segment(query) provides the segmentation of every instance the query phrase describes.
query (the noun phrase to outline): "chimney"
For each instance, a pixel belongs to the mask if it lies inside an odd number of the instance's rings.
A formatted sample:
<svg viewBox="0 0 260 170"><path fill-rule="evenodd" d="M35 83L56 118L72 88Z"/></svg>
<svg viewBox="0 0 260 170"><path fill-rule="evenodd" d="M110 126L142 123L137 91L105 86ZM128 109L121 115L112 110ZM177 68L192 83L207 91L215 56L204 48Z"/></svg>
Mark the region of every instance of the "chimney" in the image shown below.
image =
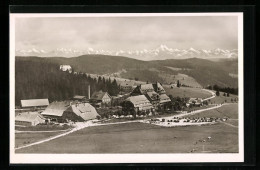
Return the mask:
<svg viewBox="0 0 260 170"><path fill-rule="evenodd" d="M88 99L90 99L90 85L88 85Z"/></svg>

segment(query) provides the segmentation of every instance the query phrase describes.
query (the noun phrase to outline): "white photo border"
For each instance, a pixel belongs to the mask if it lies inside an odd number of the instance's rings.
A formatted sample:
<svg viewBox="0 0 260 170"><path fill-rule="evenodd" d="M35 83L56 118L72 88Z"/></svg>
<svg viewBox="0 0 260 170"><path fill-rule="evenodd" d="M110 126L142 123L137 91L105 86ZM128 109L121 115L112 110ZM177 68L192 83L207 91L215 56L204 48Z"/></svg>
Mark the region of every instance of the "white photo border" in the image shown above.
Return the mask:
<svg viewBox="0 0 260 170"><path fill-rule="evenodd" d="M9 93L10 97L10 114L9 112L10 130L10 146L9 150L10 154L10 164L72 164L105 163L203 163L216 162L220 163L231 162L244 162L244 88L243 83L244 79L243 75L244 71L243 64L243 12L226 12L224 13L54 13L35 13L31 14L23 13L10 13L9 17L10 23L10 33L9 37L10 43L9 55L10 77L9 79L10 89ZM140 154L27 154L15 153L15 87L15 21L17 18L32 17L152 17L155 16L237 16L238 20L238 70L239 92L239 123L238 121L239 128L238 139L239 153L215 153L217 154L210 153L196 154L194 153L190 154L186 153L178 154L146 154L148 153Z"/></svg>

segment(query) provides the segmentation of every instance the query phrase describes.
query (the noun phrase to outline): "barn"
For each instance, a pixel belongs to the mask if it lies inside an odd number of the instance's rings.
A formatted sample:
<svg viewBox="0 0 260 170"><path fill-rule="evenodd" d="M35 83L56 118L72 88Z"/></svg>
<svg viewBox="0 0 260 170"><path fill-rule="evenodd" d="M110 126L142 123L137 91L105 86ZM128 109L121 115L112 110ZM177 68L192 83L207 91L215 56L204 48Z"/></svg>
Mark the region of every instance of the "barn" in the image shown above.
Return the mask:
<svg viewBox="0 0 260 170"><path fill-rule="evenodd" d="M30 99L28 100L21 100L21 106L23 109L26 108L36 108L41 109L46 108L49 104L49 103L48 99Z"/></svg>
<svg viewBox="0 0 260 170"><path fill-rule="evenodd" d="M165 94L166 92L162 86L159 82L155 82L157 83L143 84L139 85L131 92L131 96L144 95L148 93L149 92L155 92L159 94Z"/></svg>
<svg viewBox="0 0 260 170"><path fill-rule="evenodd" d="M24 113L19 113L15 118L15 125L18 126L35 126L40 123L45 123L45 119L40 113L36 112L22 112Z"/></svg>
<svg viewBox="0 0 260 170"><path fill-rule="evenodd" d="M76 121L84 121L94 119L99 115L94 107L88 103L80 103L69 101L64 101L60 102L54 102L49 105L42 113L42 114L44 117L56 120L59 122L66 122L67 120Z"/></svg>
<svg viewBox="0 0 260 170"><path fill-rule="evenodd" d="M107 92L99 91L94 93L93 94L91 97L91 101L95 103L102 103L106 104L111 103L112 98L111 97Z"/></svg>
<svg viewBox="0 0 260 170"><path fill-rule="evenodd" d="M138 95L140 96L132 96L128 98L124 101L122 105L123 107L123 111L128 112L133 112L133 111L137 113L141 111L141 112L145 111L143 112L149 112L153 110L154 108L153 106L147 98L143 95Z"/></svg>

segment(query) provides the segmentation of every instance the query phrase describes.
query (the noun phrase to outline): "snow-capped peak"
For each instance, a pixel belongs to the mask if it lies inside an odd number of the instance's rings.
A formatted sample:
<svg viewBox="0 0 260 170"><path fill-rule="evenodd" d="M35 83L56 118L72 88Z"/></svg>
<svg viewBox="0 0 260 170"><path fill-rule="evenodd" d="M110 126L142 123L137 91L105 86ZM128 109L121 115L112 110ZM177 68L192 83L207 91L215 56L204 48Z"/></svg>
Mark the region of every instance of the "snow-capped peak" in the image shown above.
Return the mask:
<svg viewBox="0 0 260 170"><path fill-rule="evenodd" d="M86 54L98 54L124 56L137 59L146 60L154 60L160 58L160 59L187 58L195 57L200 58L235 58L238 54L238 50L236 49L229 50L217 48L209 50L203 49L196 49L192 47L188 49L184 49L170 48L168 46L161 44L157 48L151 49L145 49L138 50L132 49L124 50L120 49L115 51L111 50L105 50L101 49L95 50L89 46L86 50L82 50L70 48L57 48L53 50L49 50L33 48L29 49L19 49L15 50L17 56L32 56L49 57L53 56L70 57L74 57Z"/></svg>

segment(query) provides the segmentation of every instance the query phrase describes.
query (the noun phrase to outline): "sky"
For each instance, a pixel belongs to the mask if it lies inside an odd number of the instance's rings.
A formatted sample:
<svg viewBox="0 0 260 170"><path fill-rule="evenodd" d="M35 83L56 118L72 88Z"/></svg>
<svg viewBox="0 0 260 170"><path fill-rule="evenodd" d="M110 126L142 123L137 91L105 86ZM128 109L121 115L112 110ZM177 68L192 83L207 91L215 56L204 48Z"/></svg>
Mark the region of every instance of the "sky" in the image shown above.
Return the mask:
<svg viewBox="0 0 260 170"><path fill-rule="evenodd" d="M160 16L154 17L149 17L64 17L46 17L16 18L15 23L15 39L16 49L29 49L33 48L51 50L58 48L70 48L82 50L85 50L89 48L108 50L130 50L153 49L162 44L166 45L171 48L186 49L190 48L203 49L213 49L217 48L228 49L238 49L238 35L237 16Z"/></svg>

